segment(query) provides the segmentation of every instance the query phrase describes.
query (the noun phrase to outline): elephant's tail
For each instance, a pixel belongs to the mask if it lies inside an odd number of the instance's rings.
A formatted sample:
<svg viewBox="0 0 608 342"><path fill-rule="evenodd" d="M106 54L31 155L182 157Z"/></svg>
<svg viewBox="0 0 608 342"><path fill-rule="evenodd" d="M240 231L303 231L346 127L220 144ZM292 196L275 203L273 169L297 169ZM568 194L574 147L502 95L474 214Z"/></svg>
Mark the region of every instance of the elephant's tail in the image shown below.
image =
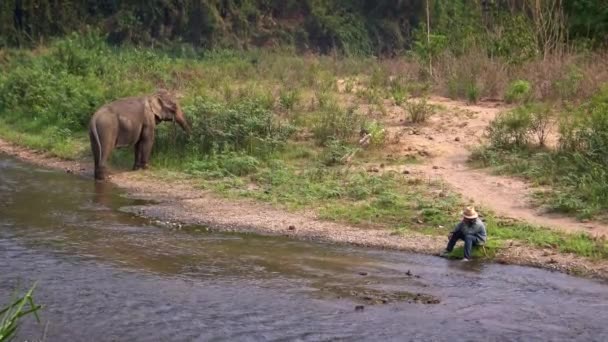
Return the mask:
<svg viewBox="0 0 608 342"><path fill-rule="evenodd" d="M92 150L95 162L95 167L97 167L100 163L102 159L101 157L102 150L98 133L96 125L96 117L94 116L90 123L89 131L90 133Z"/></svg>

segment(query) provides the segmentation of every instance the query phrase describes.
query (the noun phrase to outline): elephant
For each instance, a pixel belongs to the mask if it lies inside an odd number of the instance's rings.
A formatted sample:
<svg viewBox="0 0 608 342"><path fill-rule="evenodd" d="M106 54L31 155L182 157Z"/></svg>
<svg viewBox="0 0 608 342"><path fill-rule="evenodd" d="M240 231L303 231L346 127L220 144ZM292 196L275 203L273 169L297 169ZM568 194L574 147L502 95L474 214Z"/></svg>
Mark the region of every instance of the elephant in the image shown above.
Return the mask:
<svg viewBox="0 0 608 342"><path fill-rule="evenodd" d="M107 164L109 156L114 148L134 146L135 154L133 170L147 169L154 142L156 125L164 121L173 121L178 123L185 132L189 135L191 131L183 112L175 96L166 90L162 89L150 95L122 98L102 106L92 115L89 125L89 134L95 167L94 176L96 180L104 180L107 176Z"/></svg>

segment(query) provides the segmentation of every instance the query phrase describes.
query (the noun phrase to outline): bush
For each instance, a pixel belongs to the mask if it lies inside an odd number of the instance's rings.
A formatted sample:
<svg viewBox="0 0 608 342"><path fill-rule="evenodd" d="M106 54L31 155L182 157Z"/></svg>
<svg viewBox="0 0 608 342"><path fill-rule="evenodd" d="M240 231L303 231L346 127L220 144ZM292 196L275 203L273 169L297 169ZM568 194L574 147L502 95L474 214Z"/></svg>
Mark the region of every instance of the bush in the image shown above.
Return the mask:
<svg viewBox="0 0 608 342"><path fill-rule="evenodd" d="M376 146L383 146L386 142L387 136L386 131L383 125L379 122L374 120L375 121L370 121L363 124L363 130L369 134L371 134L371 140L370 138L371 145Z"/></svg>
<svg viewBox="0 0 608 342"><path fill-rule="evenodd" d="M581 218L588 218L608 211L608 173L606 169L608 165L608 88L604 88L590 100L576 108L567 109L567 114L562 115L560 123L560 149L556 151L549 150L539 153L532 150L519 150L516 154L507 150L516 147L524 147L535 134L542 146L549 129L553 123L553 114L548 106L537 104L528 104L502 114L490 125L489 131L492 148L476 152L475 158L487 164L501 164L501 170L533 179L538 184L552 185L553 189L548 193L544 193L540 201L556 211L574 214Z"/></svg>
<svg viewBox="0 0 608 342"><path fill-rule="evenodd" d="M199 97L194 100L193 105L185 106L184 110L192 121L192 134L188 148L204 154L228 152L238 152L243 151L249 154L265 157L281 147L294 131L293 126L281 122L274 116L272 112L265 108L265 104L247 99L242 102L230 104L221 104Z"/></svg>
<svg viewBox="0 0 608 342"><path fill-rule="evenodd" d="M481 91L477 83L477 82L474 81L467 84L466 94L468 103L474 104L477 103L480 97L480 93Z"/></svg>
<svg viewBox="0 0 608 342"><path fill-rule="evenodd" d="M313 126L313 134L318 143L323 144L331 140L338 139L338 140L347 141L351 139L359 132L364 121L362 115L358 113L352 108L345 110L336 106L324 109L317 113L316 120Z"/></svg>
<svg viewBox="0 0 608 342"><path fill-rule="evenodd" d="M515 147L520 148L525 146L528 144L530 136L529 135L532 119L530 112L523 107L519 107L513 110L501 113L491 122L488 128L488 134L491 145L496 148L503 149L509 149Z"/></svg>
<svg viewBox="0 0 608 342"><path fill-rule="evenodd" d="M589 101L578 108L568 112L567 116L563 118L560 124L560 128L561 138L560 145L564 151L575 152L580 152L584 157L608 166L608 86L606 86Z"/></svg>
<svg viewBox="0 0 608 342"><path fill-rule="evenodd" d="M354 148L340 140L336 139L332 139L327 142L327 146L321 156L321 161L324 165L328 166L341 165L345 164L347 157L356 151L356 148Z"/></svg>
<svg viewBox="0 0 608 342"><path fill-rule="evenodd" d="M554 82L553 86L559 96L563 100L575 100L579 92L581 87L581 83L584 79L584 75L580 69L574 66L569 68L565 74L559 79Z"/></svg>
<svg viewBox="0 0 608 342"><path fill-rule="evenodd" d="M427 103L427 99L425 97L415 100L406 100L405 106L406 112L410 120L414 123L418 123L425 122L429 117L435 113L435 108Z"/></svg>
<svg viewBox="0 0 608 342"><path fill-rule="evenodd" d="M390 87L390 95L394 101L395 105L400 106L404 103L408 96L408 93L405 85L405 81L400 78L396 78L391 80Z"/></svg>
<svg viewBox="0 0 608 342"><path fill-rule="evenodd" d="M529 82L524 80L517 80L510 83L505 93L504 99L508 103L523 103L529 101L531 98L531 92L532 88Z"/></svg>
<svg viewBox="0 0 608 342"><path fill-rule="evenodd" d="M554 121L551 109L546 105L535 103L520 106L510 111L499 114L488 128L488 133L491 145L496 148L509 149L514 147L519 148L526 147L535 137L541 147L545 146L546 140Z"/></svg>
<svg viewBox="0 0 608 342"><path fill-rule="evenodd" d="M546 140L554 123L553 113L550 107L546 105L542 104L531 104L524 107L531 112L531 117L530 130L531 134L535 135L540 147L545 147Z"/></svg>
<svg viewBox="0 0 608 342"><path fill-rule="evenodd" d="M300 94L298 90L297 89L293 89L291 90L282 90L279 95L279 103L283 109L289 111L289 110L293 110L297 105L300 98Z"/></svg>

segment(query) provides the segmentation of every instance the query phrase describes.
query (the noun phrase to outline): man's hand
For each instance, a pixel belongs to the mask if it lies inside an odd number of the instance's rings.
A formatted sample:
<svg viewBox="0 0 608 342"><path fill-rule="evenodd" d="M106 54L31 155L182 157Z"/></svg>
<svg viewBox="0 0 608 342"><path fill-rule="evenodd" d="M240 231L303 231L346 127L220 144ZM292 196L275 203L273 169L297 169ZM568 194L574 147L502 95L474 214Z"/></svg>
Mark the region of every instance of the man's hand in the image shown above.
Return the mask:
<svg viewBox="0 0 608 342"><path fill-rule="evenodd" d="M451 239L453 235L453 232L450 232L448 235L448 239Z"/></svg>

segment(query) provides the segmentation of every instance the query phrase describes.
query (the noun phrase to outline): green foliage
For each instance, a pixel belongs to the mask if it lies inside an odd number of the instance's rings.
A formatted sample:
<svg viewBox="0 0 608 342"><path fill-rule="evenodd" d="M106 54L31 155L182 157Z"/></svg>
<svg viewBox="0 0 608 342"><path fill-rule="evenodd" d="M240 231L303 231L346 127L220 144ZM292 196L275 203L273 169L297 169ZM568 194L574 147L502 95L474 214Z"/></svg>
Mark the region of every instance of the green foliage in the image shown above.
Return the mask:
<svg viewBox="0 0 608 342"><path fill-rule="evenodd" d="M571 66L564 71L564 75L560 78L554 82L553 86L561 100L576 100L581 85L581 81L584 79L584 75L580 69L575 66Z"/></svg>
<svg viewBox="0 0 608 342"><path fill-rule="evenodd" d="M329 13L327 8L319 7L314 7L312 11L312 16L308 17L305 26L308 32L309 40L315 43L320 48L321 52L328 53L334 48L339 48L345 55L363 55L368 54L372 51L372 46L370 38L366 29L364 19L357 14L353 13L343 12L341 16L334 13Z"/></svg>
<svg viewBox="0 0 608 342"><path fill-rule="evenodd" d="M445 45L448 50L456 55L462 55L475 47L480 46L485 37L480 33L485 31L483 27L479 9L471 1L459 0L437 0L432 2L431 15L432 15L431 26L431 33L439 36L447 37L447 41L441 43L441 45ZM421 29L415 33L416 41L421 42L426 39L426 29ZM422 22L426 22L423 18Z"/></svg>
<svg viewBox="0 0 608 342"><path fill-rule="evenodd" d="M532 120L530 112L523 107L518 107L516 109L500 113L490 124L488 128L488 134L491 146L500 149L518 148L525 147L530 141L529 133Z"/></svg>
<svg viewBox="0 0 608 342"><path fill-rule="evenodd" d="M447 47L448 43L448 38L444 35L432 34L427 36L423 34L424 30L420 30L417 36L417 39L414 44L413 51L416 56L424 63L427 64L442 53L444 52Z"/></svg>
<svg viewBox="0 0 608 342"><path fill-rule="evenodd" d="M488 51L490 55L505 57L508 62L515 63L520 63L534 57L538 54L538 49L535 38L534 25L531 19L524 14L512 15L505 12L499 16L498 20L500 28L488 37L488 42L489 46Z"/></svg>
<svg viewBox="0 0 608 342"><path fill-rule="evenodd" d="M581 218L588 218L599 215L604 216L608 211L608 174L606 170L608 163L608 87L599 92L589 101L576 108L568 109L562 116L560 122L560 149L556 151L541 152L523 149L534 133L542 141L540 137L553 120L552 111L546 106L536 104L523 106L511 112L501 114L491 126L491 148L476 152L475 159L490 165L499 165L501 172L527 177L539 184L551 186L551 190L538 197L539 203L547 205L553 210L576 215Z"/></svg>
<svg viewBox="0 0 608 342"><path fill-rule="evenodd" d="M507 103L521 103L526 102L530 100L532 96L532 88L529 82L525 80L517 80L510 83L505 93L504 98Z"/></svg>
<svg viewBox="0 0 608 342"><path fill-rule="evenodd" d="M477 103L480 97L480 92L481 92L480 88L476 82L471 82L467 84L466 92L466 96L468 103L472 103L473 104Z"/></svg>
<svg viewBox="0 0 608 342"><path fill-rule="evenodd" d="M11 303L0 309L0 342L10 341L14 339L16 335L21 322L22 318L32 313L40 324L40 320L37 312L43 307L35 304L32 295L35 288L35 284L26 294L15 299L11 299Z"/></svg>
<svg viewBox="0 0 608 342"><path fill-rule="evenodd" d="M342 141L350 141L359 131L364 122L362 115L355 111L354 108L349 108L345 110L336 106L331 106L333 107L323 109L316 113L316 120L312 129L314 136L318 143L323 144L331 140L336 139Z"/></svg>
<svg viewBox="0 0 608 342"><path fill-rule="evenodd" d="M357 150L351 146L338 139L332 139L326 142L326 147L321 157L321 162L326 166L330 166L341 165L346 164L346 158Z"/></svg>
<svg viewBox="0 0 608 342"><path fill-rule="evenodd" d="M363 123L363 127L364 131L368 132L371 136L370 141L372 146L382 146L386 143L387 135L386 129L384 127L380 122L374 120Z"/></svg>
<svg viewBox="0 0 608 342"><path fill-rule="evenodd" d="M407 86L406 88L405 81L401 78L396 78L391 82L389 90L391 97L394 101L395 105L400 106L405 102L408 97Z"/></svg>
<svg viewBox="0 0 608 342"><path fill-rule="evenodd" d="M235 176L239 177L249 175L254 173L258 170L260 163L255 157L237 152L227 152L229 153L214 155L209 155L199 159L194 159L187 162L185 166L186 172L196 175L213 178L218 177Z"/></svg>
<svg viewBox="0 0 608 342"><path fill-rule="evenodd" d="M283 1L252 0L242 1L181 0L177 1L155 0L145 7L137 0L94 2L56 2L48 0L41 0L35 2L5 1L0 4L0 46L33 45L49 37L57 37L76 31L84 31L92 27L101 31L111 43L161 44L174 50L186 43L205 48L281 45L294 45L299 48L316 50L325 53L336 50L348 55L395 52L404 49L409 43L410 30L417 20L411 13L417 13L421 1L407 1L395 3L391 1L381 1L373 3L344 1L291 0Z"/></svg>
<svg viewBox="0 0 608 342"><path fill-rule="evenodd" d="M562 151L579 153L585 158L604 165L608 165L608 85L595 95L591 100L572 111L565 113L560 125L561 140L560 144Z"/></svg>
<svg viewBox="0 0 608 342"><path fill-rule="evenodd" d="M188 142L187 148L204 154L234 151L244 151L250 154L261 156L267 155L280 148L294 131L293 127L279 121L266 107L263 100L248 99L242 102L226 104L216 103L201 97L196 97L191 105L184 107L192 122L192 137Z"/></svg>
<svg viewBox="0 0 608 342"><path fill-rule="evenodd" d="M112 43L131 43L165 47L175 53L199 54L199 49L289 45L304 50L311 50L326 53L337 51L347 55L393 55L413 46L421 58L426 61L445 50L457 55L462 55L474 48L485 47L491 56L502 56L513 62L520 62L537 54L534 26L526 6L508 6L503 2L486 2L485 8L478 2L466 0L435 0L431 2L431 36L429 45L426 37L424 0L395 1L297 0L278 1L260 0L235 1L195 0L153 0L145 7L139 0L111 1L7 1L0 3L0 47L13 46L30 46L72 33L97 30ZM590 46L600 46L606 42L608 10L602 0L570 0L564 2L565 15L571 35Z"/></svg>
<svg viewBox="0 0 608 342"><path fill-rule="evenodd" d="M300 97L300 92L296 89L293 89L289 90L282 90L279 95L279 103L283 109L289 111L294 109L297 105L299 101Z"/></svg>
<svg viewBox="0 0 608 342"><path fill-rule="evenodd" d="M608 41L608 7L605 1L599 0L570 0L565 2L565 11L567 15L570 33L572 38L590 41L591 45L596 46L600 46Z"/></svg>
<svg viewBox="0 0 608 342"><path fill-rule="evenodd" d="M478 74L477 65L472 65L468 60L465 64L455 66L455 70L450 74L447 80L447 84L448 96L453 99L465 99L470 103L476 103L481 95L481 91L478 80Z"/></svg>
<svg viewBox="0 0 608 342"><path fill-rule="evenodd" d="M530 103L518 107L510 111L504 112L500 114L493 120L488 128L488 133L491 145L495 148L501 149L518 148L526 147L534 138L542 148L545 144L546 140L554 120L552 111L548 106L537 103Z"/></svg>

